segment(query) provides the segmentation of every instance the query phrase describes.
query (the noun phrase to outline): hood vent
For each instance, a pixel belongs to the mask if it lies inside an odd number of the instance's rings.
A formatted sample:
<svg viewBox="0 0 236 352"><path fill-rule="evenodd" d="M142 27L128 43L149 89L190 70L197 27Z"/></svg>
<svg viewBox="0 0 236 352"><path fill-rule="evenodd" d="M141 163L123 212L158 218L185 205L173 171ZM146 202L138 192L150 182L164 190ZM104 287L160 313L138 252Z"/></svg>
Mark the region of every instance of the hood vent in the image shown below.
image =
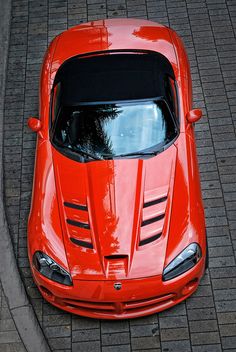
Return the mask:
<svg viewBox="0 0 236 352"><path fill-rule="evenodd" d="M67 202L64 202L64 206L70 208L79 210L88 211L88 209L86 205L79 205Z"/></svg>
<svg viewBox="0 0 236 352"><path fill-rule="evenodd" d="M74 238L71 237L70 239L72 243L73 243L82 247L93 249L93 245L92 243L81 240Z"/></svg>
<svg viewBox="0 0 236 352"><path fill-rule="evenodd" d="M157 234L153 236L140 241L139 244L139 246L142 246L152 242L156 240L161 237L162 233L158 233L160 234Z"/></svg>
<svg viewBox="0 0 236 352"><path fill-rule="evenodd" d="M74 244L84 248L93 249L93 245L90 232L90 227L88 213L88 209L87 205L78 204L69 202L64 202L65 209L66 215L66 223L72 226L67 226L67 231L70 241Z"/></svg>
<svg viewBox="0 0 236 352"><path fill-rule="evenodd" d="M142 221L141 227L142 225L142 227L158 221L164 218L165 214L161 214L161 215L155 217Z"/></svg>
<svg viewBox="0 0 236 352"><path fill-rule="evenodd" d="M122 255L116 254L118 255L113 255L105 256L105 259L109 260L122 259L127 259L128 257L128 255Z"/></svg>
<svg viewBox="0 0 236 352"><path fill-rule="evenodd" d="M167 200L167 196L164 196L164 197L154 200L144 203L144 207L143 205L144 208L157 204L164 202Z"/></svg>
<svg viewBox="0 0 236 352"><path fill-rule="evenodd" d="M162 234L164 223L166 209L168 188L166 187L161 187L163 188L146 191L144 195L144 201L142 213L142 217L140 237L139 246L143 246L153 242L160 238Z"/></svg>
<svg viewBox="0 0 236 352"><path fill-rule="evenodd" d="M66 220L68 224L78 227L80 227L86 229L90 229L90 225L87 223L77 221L69 219Z"/></svg>

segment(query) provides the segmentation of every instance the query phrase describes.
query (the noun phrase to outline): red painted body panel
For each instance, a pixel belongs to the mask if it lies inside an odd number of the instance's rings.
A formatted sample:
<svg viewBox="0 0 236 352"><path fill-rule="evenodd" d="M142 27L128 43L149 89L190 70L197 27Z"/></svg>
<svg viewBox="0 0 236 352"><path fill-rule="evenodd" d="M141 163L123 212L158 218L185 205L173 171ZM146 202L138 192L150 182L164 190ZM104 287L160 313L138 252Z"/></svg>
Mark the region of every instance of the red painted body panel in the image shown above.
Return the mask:
<svg viewBox="0 0 236 352"><path fill-rule="evenodd" d="M28 224L28 246L29 258L35 280L45 298L55 305L71 312L92 317L116 319L140 316L162 310L180 302L194 292L204 272L206 249L205 225L194 137L193 126L187 122L185 116L192 107L192 93L189 63L182 43L174 31L150 21L121 19L98 21L80 25L65 32L54 39L47 51L42 68L40 91L40 116L42 127L38 135L31 211ZM79 54L113 49L146 49L160 52L168 58L174 68L179 94L180 134L174 144L165 151L154 157L145 160L139 159L126 159L80 163L66 157L53 148L49 140L49 116L50 92L55 74L60 66L66 59ZM176 278L166 282L162 281L163 268L178 255L191 242L199 242L204 256L194 268ZM32 265L32 256L39 249L50 256L71 274L73 281L73 287L64 286L42 277ZM67 218L90 224L90 229L82 229L66 223ZM93 249L76 246L69 240L73 237L93 244ZM165 213L164 218L153 224L142 227L140 222ZM156 241L139 247L140 241L157 233L163 233ZM64 202L87 205L88 211L66 208ZM144 203L164 196L168 198L163 202L147 208L143 207ZM113 286L117 280L124 284L120 291L116 291ZM106 257L114 254L125 256L112 261ZM66 300L73 300L69 305Z"/></svg>

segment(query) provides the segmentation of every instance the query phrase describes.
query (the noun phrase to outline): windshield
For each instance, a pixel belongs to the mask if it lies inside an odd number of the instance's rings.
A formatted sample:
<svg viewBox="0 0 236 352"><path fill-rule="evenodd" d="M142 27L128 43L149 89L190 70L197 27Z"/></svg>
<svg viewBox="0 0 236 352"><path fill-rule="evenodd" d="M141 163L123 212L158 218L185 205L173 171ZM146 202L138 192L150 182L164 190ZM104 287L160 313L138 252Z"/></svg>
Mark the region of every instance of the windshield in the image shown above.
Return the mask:
<svg viewBox="0 0 236 352"><path fill-rule="evenodd" d="M95 104L81 104L77 106L68 106L60 107L53 125L53 144L64 149L69 157L71 153L81 153L88 158L92 156L93 159L102 159L122 157L128 154L143 154L153 152L159 152L164 145L170 142L176 137L177 133L175 122L165 101L157 99L141 101Z"/></svg>

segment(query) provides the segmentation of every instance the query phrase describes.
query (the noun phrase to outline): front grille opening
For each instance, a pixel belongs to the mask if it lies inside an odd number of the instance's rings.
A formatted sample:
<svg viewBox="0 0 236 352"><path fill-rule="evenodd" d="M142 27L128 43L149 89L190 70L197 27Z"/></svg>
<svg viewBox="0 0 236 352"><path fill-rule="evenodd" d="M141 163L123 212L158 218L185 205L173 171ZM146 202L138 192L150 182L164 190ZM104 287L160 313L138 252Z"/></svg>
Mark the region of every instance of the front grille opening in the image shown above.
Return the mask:
<svg viewBox="0 0 236 352"><path fill-rule="evenodd" d="M152 236L148 238L144 239L139 242L139 246L142 246L150 243L160 238L162 234L163 233L159 233L157 234Z"/></svg>
<svg viewBox="0 0 236 352"><path fill-rule="evenodd" d="M85 223L69 219L65 220L67 221L67 223L73 226L74 226L86 229L90 229L90 225L87 223Z"/></svg>
<svg viewBox="0 0 236 352"><path fill-rule="evenodd" d="M82 247L93 249L93 244L89 242L77 239L71 237L70 239L72 243L73 243Z"/></svg>
<svg viewBox="0 0 236 352"><path fill-rule="evenodd" d="M105 259L110 260L120 259L124 259L128 258L128 255L108 255L110 256L105 256Z"/></svg>
<svg viewBox="0 0 236 352"><path fill-rule="evenodd" d="M164 304L169 301L174 299L176 295L174 293L170 293L162 296L152 297L135 301L131 301L125 302L123 303L126 310L135 309L139 310L146 307L151 308L151 306L155 306L159 305Z"/></svg>
<svg viewBox="0 0 236 352"><path fill-rule="evenodd" d="M87 308L82 307L78 306L80 305L72 304L73 303L67 304L68 303L64 304L69 308L74 309L79 309L80 311L84 311L84 312L88 311L92 311L91 312L99 314L99 313L106 314L108 315L112 313L111 310L99 309L96 307L97 308L91 307L85 307ZM114 310L113 308L112 312Z"/></svg>
<svg viewBox="0 0 236 352"><path fill-rule="evenodd" d="M117 311L117 307L116 302L102 301L85 301L73 299L65 298L60 298L56 297L56 300L59 304L67 306L68 308L75 309L86 312L87 311L91 311L98 314L106 314L108 315L113 314L128 313L126 314L144 311L146 309L150 310L159 306L167 306L175 300L177 294L171 293L160 296L140 299L138 300L122 302L117 302L120 307L121 307L123 312Z"/></svg>
<svg viewBox="0 0 236 352"><path fill-rule="evenodd" d="M67 207L74 209L86 211L88 210L87 205L80 205L68 202L64 202L64 206Z"/></svg>
<svg viewBox="0 0 236 352"><path fill-rule="evenodd" d="M144 208L158 204L166 201L167 200L167 196L164 196L164 197L157 199L144 203L144 207L143 205Z"/></svg>
<svg viewBox="0 0 236 352"><path fill-rule="evenodd" d="M163 219L165 215L166 214L161 214L161 215L154 217L153 218L142 221L141 227L142 225L142 227L150 224Z"/></svg>
<svg viewBox="0 0 236 352"><path fill-rule="evenodd" d="M65 305L70 306L74 308L86 310L100 311L104 313L107 312L107 314L108 314L115 310L115 307L113 302L105 302L101 301L96 302L90 301L83 301L79 300L71 299L66 298L61 300Z"/></svg>

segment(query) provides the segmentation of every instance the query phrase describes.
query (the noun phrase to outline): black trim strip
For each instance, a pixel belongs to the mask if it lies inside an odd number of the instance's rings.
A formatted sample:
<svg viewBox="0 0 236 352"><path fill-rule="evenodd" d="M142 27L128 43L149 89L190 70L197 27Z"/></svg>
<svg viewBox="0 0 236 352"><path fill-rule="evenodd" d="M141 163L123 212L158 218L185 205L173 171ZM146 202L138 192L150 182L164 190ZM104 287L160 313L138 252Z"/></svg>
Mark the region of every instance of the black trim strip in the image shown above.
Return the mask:
<svg viewBox="0 0 236 352"><path fill-rule="evenodd" d="M92 243L81 240L76 239L71 237L70 239L71 241L72 242L77 245L87 248L93 249L93 245Z"/></svg>
<svg viewBox="0 0 236 352"><path fill-rule="evenodd" d="M164 218L165 214L164 214L157 216L153 218L145 220L146 221L143 221L141 225L142 227L152 223L160 220Z"/></svg>
<svg viewBox="0 0 236 352"><path fill-rule="evenodd" d="M152 242L156 240L161 237L162 233L158 233L160 234L157 234L153 236L140 241L139 244L139 246L142 246Z"/></svg>
<svg viewBox="0 0 236 352"><path fill-rule="evenodd" d="M87 223L85 223L73 220L68 219L66 220L68 224L79 227L86 229L90 229L90 225Z"/></svg>
<svg viewBox="0 0 236 352"><path fill-rule="evenodd" d="M75 209L87 211L88 209L86 205L79 205L67 202L64 202L64 206Z"/></svg>
<svg viewBox="0 0 236 352"><path fill-rule="evenodd" d="M167 200L167 196L164 196L164 197L154 200L150 201L146 203L145 202L143 207L145 208L156 204L157 204L161 203Z"/></svg>
<svg viewBox="0 0 236 352"><path fill-rule="evenodd" d="M86 102L80 102L73 105L71 103L71 106L81 106L96 105L113 104L118 104L120 103L128 105L131 104L146 102L155 101L164 101L166 104L166 102L163 96L155 96L148 98L134 99L118 100L106 101L102 101Z"/></svg>

